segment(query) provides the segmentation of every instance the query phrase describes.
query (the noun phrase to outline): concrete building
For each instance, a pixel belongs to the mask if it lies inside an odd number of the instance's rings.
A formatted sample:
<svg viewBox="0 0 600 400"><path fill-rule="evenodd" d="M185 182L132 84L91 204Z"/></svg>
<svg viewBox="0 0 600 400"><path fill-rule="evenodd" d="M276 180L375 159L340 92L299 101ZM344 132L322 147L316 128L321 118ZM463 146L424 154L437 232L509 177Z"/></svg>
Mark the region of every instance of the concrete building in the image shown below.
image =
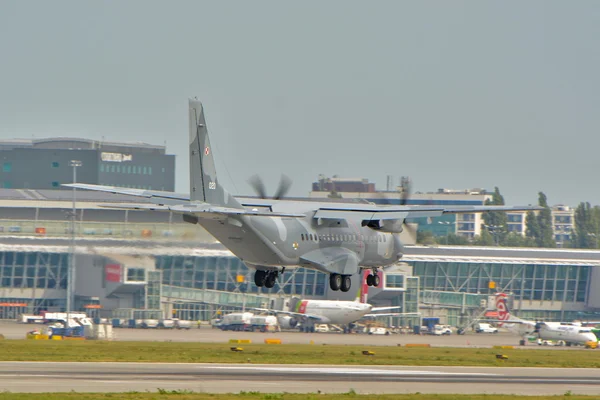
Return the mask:
<svg viewBox="0 0 600 400"><path fill-rule="evenodd" d="M471 239L481 234L482 216L480 213L449 215L436 218L415 218L408 221L419 224L419 230L431 231L436 236L447 236L450 232ZM484 205L486 200L491 200L492 195L482 189L455 190L449 189L439 189L438 191L425 193L419 192L412 194L406 200L406 205L456 205L469 206ZM378 204L384 204L395 205L400 204L402 198L401 193L401 187L399 190L382 192L370 191L346 191L336 190L337 194L345 199L361 199ZM327 198L331 193L326 190L314 190L309 193L309 198L320 199Z"/></svg>
<svg viewBox="0 0 600 400"><path fill-rule="evenodd" d="M430 231L436 236L446 236L451 233L470 239L480 235L484 221L481 213L449 215L437 218L416 218L408 221L418 224L418 229L422 231ZM405 200L407 205L455 205L460 206L485 205L486 200L492 200L492 194L483 189L474 189L458 190L441 188L436 192L423 193L418 191ZM360 199L378 204L400 204L401 198L401 186L394 191L376 191L374 184L371 190L345 190L346 186L336 185L336 195L343 199ZM558 205L551 208L555 238L558 247L563 247L564 243L571 239L571 233L575 229L574 210L566 205ZM516 212L507 212L507 232L522 235L526 235L526 220L527 212L520 211ZM313 184L313 189L308 196L315 199L324 199L331 195L331 185L321 185L317 183L332 181L321 177L319 182ZM353 182L358 182L362 179L349 179ZM334 178L340 181L345 181L341 178ZM361 181L368 182L367 178Z"/></svg>
<svg viewBox="0 0 600 400"><path fill-rule="evenodd" d="M69 165L72 160L81 161L82 165L77 168L77 182L83 183L97 184L124 187L173 191L175 182L175 156L166 154L166 147L137 142L133 143L108 142L74 138L50 138L46 139L16 140L0 140L0 187L20 189L59 189L61 184L73 182L73 168Z"/></svg>
<svg viewBox="0 0 600 400"><path fill-rule="evenodd" d="M575 210L566 205L559 205L552 207L552 223L556 242L558 247L563 247L564 244L572 239L572 234L575 228Z"/></svg>
<svg viewBox="0 0 600 400"><path fill-rule="evenodd" d="M126 319L137 319L169 317L209 320L218 312L223 313L249 307L280 308L291 298L306 298L352 300L358 293L354 290L346 293L329 291L328 275L307 269L288 270L272 289L258 288L252 283L252 271L198 226L184 223L180 216L158 213L111 210L100 207L105 202L141 202L139 198L82 191L77 191L76 247L75 252L76 270L74 310L87 310L90 315ZM448 246L407 246L401 263L385 271L382 288L369 288L368 301L378 306L400 306L399 312L435 316L452 325L461 325L489 310L488 296L496 291L509 293L516 314L524 318L552 320L599 319L600 297L595 289L600 286L600 251L589 250L488 248ZM66 304L66 274L69 263L69 221L67 212L72 208L70 191L0 189L0 318L13 318L22 313L65 310ZM412 326L419 321L413 317L386 318L390 325ZM361 278L355 275L352 285L357 289L361 283Z"/></svg>

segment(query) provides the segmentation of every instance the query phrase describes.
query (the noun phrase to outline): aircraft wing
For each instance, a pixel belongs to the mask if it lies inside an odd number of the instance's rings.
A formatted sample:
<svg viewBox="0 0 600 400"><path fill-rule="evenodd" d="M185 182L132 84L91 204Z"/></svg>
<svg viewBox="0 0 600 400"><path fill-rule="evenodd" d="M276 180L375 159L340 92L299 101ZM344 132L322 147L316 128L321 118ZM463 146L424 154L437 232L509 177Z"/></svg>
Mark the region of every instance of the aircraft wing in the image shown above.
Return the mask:
<svg viewBox="0 0 600 400"><path fill-rule="evenodd" d="M71 187L88 190L127 195L146 198L153 202L150 204L145 203L139 204L124 203L104 204L99 206L106 208L129 210L139 210L173 212L183 214L191 214L199 218L208 219L221 219L228 216L240 215L274 217L301 218L307 217L303 214L284 213L259 210L239 209L213 205L206 203L193 203L189 202L189 196L172 192L146 190L87 184L64 184L61 186Z"/></svg>
<svg viewBox="0 0 600 400"><path fill-rule="evenodd" d="M438 217L445 214L474 213L492 211L502 211L506 212L515 211L532 211L543 209L537 206L452 206L448 207L440 206L380 206L368 204L364 205L356 204L358 205L338 206L333 207L325 206L319 208L315 213L313 218L337 219L358 218L365 220L391 220L408 218L429 217Z"/></svg>
<svg viewBox="0 0 600 400"><path fill-rule="evenodd" d="M370 317L389 316L405 316L412 315L416 316L417 315L422 315L419 313L370 313L363 316L366 317Z"/></svg>
<svg viewBox="0 0 600 400"><path fill-rule="evenodd" d="M509 320L489 319L478 319L475 321L481 322L485 322L503 324L515 324L530 325L534 325L536 324L531 321L519 320Z"/></svg>
<svg viewBox="0 0 600 400"><path fill-rule="evenodd" d="M232 208L217 206L205 203L193 203L172 205L154 204L127 204L117 203L115 204L105 204L100 206L105 208L154 211L173 212L183 214L192 215L204 219L221 219L228 216L237 216L244 215L251 216L274 217L301 218L307 217L303 214L285 213L253 210Z"/></svg>
<svg viewBox="0 0 600 400"><path fill-rule="evenodd" d="M378 311L385 311L394 309L398 309L402 307L400 306L391 306L387 307L374 307L370 310L375 312Z"/></svg>
<svg viewBox="0 0 600 400"><path fill-rule="evenodd" d="M61 186L87 190L104 192L108 193L128 195L138 197L148 198L150 200L159 204L161 200L174 201L183 201L187 202L190 200L189 195L166 191L158 191L139 189L115 187L111 186L87 184L81 184L78 183L74 184L62 184Z"/></svg>
<svg viewBox="0 0 600 400"><path fill-rule="evenodd" d="M261 308L251 308L258 311L268 312L270 313L292 316L301 318L305 318L312 319L318 321L322 319L320 315L306 314L288 311L276 310Z"/></svg>

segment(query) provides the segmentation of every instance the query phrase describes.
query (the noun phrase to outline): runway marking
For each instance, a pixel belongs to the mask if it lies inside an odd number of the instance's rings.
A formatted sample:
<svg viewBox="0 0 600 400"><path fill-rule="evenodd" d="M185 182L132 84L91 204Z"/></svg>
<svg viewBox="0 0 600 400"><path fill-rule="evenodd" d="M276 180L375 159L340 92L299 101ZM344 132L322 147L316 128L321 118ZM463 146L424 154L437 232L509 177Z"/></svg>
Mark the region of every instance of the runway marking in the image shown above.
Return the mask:
<svg viewBox="0 0 600 400"><path fill-rule="evenodd" d="M231 370L244 370L272 372L298 372L319 373L342 374L361 374L384 375L444 375L461 376L465 375L476 376L501 376L501 374L485 373L455 372L428 371L418 370L396 370L374 369L344 368L333 368L289 367L282 368L264 367L252 367L230 366L215 366L214 369Z"/></svg>

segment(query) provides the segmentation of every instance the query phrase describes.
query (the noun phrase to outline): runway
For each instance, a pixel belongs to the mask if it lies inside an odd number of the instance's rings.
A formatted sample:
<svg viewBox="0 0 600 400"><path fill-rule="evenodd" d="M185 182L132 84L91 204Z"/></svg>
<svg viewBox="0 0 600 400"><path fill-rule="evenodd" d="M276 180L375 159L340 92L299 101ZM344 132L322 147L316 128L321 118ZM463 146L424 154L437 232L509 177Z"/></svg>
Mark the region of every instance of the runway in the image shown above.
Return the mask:
<svg viewBox="0 0 600 400"><path fill-rule="evenodd" d="M214 393L236 393L242 391L315 393L326 393L355 391L359 393L496 393L532 395L563 394L568 391L574 394L600 395L600 369L575 369L448 367L326 366L222 364L110 363L0 362L0 391L21 392L110 392L173 390L178 389Z"/></svg>

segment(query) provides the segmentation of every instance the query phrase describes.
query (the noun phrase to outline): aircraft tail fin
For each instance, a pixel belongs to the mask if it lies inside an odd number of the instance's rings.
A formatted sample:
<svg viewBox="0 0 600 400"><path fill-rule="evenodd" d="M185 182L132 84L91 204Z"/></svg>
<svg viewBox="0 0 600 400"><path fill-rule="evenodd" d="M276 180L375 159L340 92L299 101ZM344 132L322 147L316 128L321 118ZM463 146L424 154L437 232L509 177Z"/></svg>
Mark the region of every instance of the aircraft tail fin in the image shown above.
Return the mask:
<svg viewBox="0 0 600 400"><path fill-rule="evenodd" d="M369 287L366 282L366 279L370 272L366 271L362 271L359 275L361 279L358 292L357 291L357 296L355 300L357 302L363 303L367 303L368 295L368 291Z"/></svg>
<svg viewBox="0 0 600 400"><path fill-rule="evenodd" d="M505 293L497 293L496 296L496 302L495 304L497 313L497 317L499 322L510 321L520 321L522 320L511 315L509 308L507 303L508 297Z"/></svg>
<svg viewBox="0 0 600 400"><path fill-rule="evenodd" d="M189 99L189 129L190 173L190 201L196 201L233 208L243 208L234 197L229 194L220 184L217 177L216 169L205 120L203 106L200 101Z"/></svg>
<svg viewBox="0 0 600 400"><path fill-rule="evenodd" d="M362 291L363 285L361 281L361 285L360 283L359 288L356 295L355 302L359 302L362 303Z"/></svg>

